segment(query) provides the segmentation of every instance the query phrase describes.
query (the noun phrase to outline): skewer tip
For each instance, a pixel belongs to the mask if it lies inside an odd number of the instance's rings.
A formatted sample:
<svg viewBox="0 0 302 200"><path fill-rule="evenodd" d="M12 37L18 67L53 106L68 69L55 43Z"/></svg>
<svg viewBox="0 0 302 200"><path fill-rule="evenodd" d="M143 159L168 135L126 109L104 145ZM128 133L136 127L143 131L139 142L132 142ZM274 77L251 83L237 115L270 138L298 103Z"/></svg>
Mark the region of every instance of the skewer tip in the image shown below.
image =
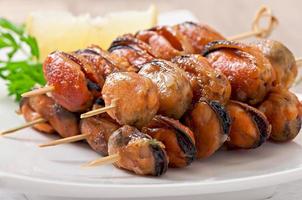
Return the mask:
<svg viewBox="0 0 302 200"><path fill-rule="evenodd" d="M111 105L101 108L89 111L80 115L80 117L81 119L90 117L106 112L109 110L110 110L116 107L116 103L118 99L113 99L111 103Z"/></svg>
<svg viewBox="0 0 302 200"><path fill-rule="evenodd" d="M68 137L61 139L55 140L48 143L37 145L42 148L45 147L55 146L57 145L70 143L80 141L85 139L91 134L79 134L81 135L77 135L69 137Z"/></svg>
<svg viewBox="0 0 302 200"><path fill-rule="evenodd" d="M54 90L55 89L54 86L44 86L46 87L36 89L28 92L23 93L21 96L24 97L28 97L35 96L43 94L45 94Z"/></svg>
<svg viewBox="0 0 302 200"><path fill-rule="evenodd" d="M99 166L107 164L110 164L114 163L119 160L120 157L119 154L114 154L112 155L108 155L110 156L100 158L89 162L82 165L81 167L84 168L88 168L92 167Z"/></svg>

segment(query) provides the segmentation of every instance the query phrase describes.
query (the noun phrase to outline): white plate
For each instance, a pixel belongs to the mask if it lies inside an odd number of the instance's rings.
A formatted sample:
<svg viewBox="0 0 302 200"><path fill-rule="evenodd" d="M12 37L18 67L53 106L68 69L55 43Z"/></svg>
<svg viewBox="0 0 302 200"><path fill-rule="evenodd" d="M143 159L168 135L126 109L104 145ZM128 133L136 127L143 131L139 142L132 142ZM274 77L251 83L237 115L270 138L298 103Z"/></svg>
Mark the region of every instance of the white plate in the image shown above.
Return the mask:
<svg viewBox="0 0 302 200"><path fill-rule="evenodd" d="M246 151L220 151L210 158L202 161L197 161L187 168L181 169L170 169L163 177L142 177L117 169L110 165L88 169L82 169L80 165L98 157L86 144L69 144L51 148L39 149L37 145L56 138L37 133L30 128L0 139L0 188L22 192L53 196L77 197L128 198L157 197L169 197L182 196L191 196L222 193L226 194L231 192L261 189L261 192L265 193L266 188L302 178L302 144L300 135L294 142L279 144L268 143L257 149ZM6 90L3 82L0 82L0 104L1 130L24 123L22 117L15 115L14 111L18 107L11 99L6 96Z"/></svg>

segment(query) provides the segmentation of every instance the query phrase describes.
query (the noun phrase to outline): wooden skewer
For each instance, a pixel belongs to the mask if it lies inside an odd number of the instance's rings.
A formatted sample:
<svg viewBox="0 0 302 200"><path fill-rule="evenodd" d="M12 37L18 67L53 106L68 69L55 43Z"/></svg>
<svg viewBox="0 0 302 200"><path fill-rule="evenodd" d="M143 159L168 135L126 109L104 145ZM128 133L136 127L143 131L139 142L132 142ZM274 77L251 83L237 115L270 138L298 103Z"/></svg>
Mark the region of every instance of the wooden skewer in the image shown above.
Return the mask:
<svg viewBox="0 0 302 200"><path fill-rule="evenodd" d="M300 58L296 58L296 63L298 66L302 65L302 57L298 57Z"/></svg>
<svg viewBox="0 0 302 200"><path fill-rule="evenodd" d="M34 126L35 124L47 122L47 120L42 118L39 118L35 120L22 125L0 132L0 136L7 134L12 133L19 130L29 127ZM89 117L106 112L106 111L116 107L116 103L118 99L113 99L110 106L105 107L103 108L90 111L81 115L81 118L85 118ZM87 136L87 134L85 138L84 135L76 135L78 136L73 136L77 138L72 138L72 137L61 139L64 141L58 140L54 141L53 140L54 144L46 144L44 145L50 146L58 145L54 142L66 143L73 142L85 139ZM78 139L82 137L84 138L80 139Z"/></svg>
<svg viewBox="0 0 302 200"><path fill-rule="evenodd" d="M107 164L111 164L116 162L120 159L120 155L118 154L115 154L105 157L100 158L89 162L81 166L84 167L93 167Z"/></svg>
<svg viewBox="0 0 302 200"><path fill-rule="evenodd" d="M61 144L70 143L80 141L85 139L91 134L79 134L81 135L77 135L61 139L57 140L47 143L39 145L39 147L44 147L55 146Z"/></svg>
<svg viewBox="0 0 302 200"><path fill-rule="evenodd" d="M2 136L7 134L12 133L14 132L25 128L30 127L36 124L47 122L47 120L42 118L39 118L35 120L19 126L13 128L0 132L0 136Z"/></svg>
<svg viewBox="0 0 302 200"><path fill-rule="evenodd" d="M97 109L81 114L80 119L81 117L81 119L90 117L106 112L109 110L110 110L116 107L116 103L118 99L113 99L111 103L111 105L101 108Z"/></svg>
<svg viewBox="0 0 302 200"><path fill-rule="evenodd" d="M233 36L229 37L228 40L240 40L248 38L254 36L262 38L267 38L271 33L278 23L278 22L277 18L273 15L271 9L265 6L262 6L258 11L255 16L252 25L252 30L248 32L243 33ZM262 28L260 25L260 21L265 17L268 17L269 19L269 23L267 27L266 28Z"/></svg>
<svg viewBox="0 0 302 200"><path fill-rule="evenodd" d="M28 97L35 96L48 93L49 92L54 91L55 87L53 86L45 86L45 87L33 90L22 94L21 96L24 97Z"/></svg>

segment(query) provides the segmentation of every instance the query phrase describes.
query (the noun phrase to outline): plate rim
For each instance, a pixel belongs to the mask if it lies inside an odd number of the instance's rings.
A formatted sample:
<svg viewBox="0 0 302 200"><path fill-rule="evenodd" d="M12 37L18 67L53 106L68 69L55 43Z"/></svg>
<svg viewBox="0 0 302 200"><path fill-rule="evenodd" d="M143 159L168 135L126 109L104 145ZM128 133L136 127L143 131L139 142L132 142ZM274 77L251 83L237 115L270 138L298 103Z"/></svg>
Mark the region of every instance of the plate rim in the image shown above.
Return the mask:
<svg viewBox="0 0 302 200"><path fill-rule="evenodd" d="M22 175L18 175L10 173L7 173L0 171L0 185L7 189L13 189L22 192L32 191L32 188L35 188L35 194L40 194L52 196L63 196L70 197L70 195L80 197L97 197L114 198L125 197L125 192L127 197L152 197L175 196L210 194L219 193L240 191L272 186L294 181L298 180L302 178L302 166L300 167L272 173L240 178L236 178L228 180L219 180L212 182L205 182L201 181L178 183L148 184L120 184L116 183L112 184L100 183L78 183L70 181L62 181L50 180ZM58 188L60 188L61 193L58 194Z"/></svg>

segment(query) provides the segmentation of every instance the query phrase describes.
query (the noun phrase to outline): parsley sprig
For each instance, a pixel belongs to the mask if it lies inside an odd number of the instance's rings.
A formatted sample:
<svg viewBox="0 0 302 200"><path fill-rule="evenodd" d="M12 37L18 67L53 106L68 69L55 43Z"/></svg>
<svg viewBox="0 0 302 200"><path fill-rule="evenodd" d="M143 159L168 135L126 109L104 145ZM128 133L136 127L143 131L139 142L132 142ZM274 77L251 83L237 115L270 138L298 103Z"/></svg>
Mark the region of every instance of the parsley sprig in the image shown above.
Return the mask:
<svg viewBox="0 0 302 200"><path fill-rule="evenodd" d="M27 34L23 26L18 26L7 20L3 18L0 18L0 77L6 81L8 90L10 96L14 96L18 102L21 98L21 94L33 88L36 84L43 85L45 84L45 80L43 74L42 65L39 61L39 50L37 42L35 38Z"/></svg>

